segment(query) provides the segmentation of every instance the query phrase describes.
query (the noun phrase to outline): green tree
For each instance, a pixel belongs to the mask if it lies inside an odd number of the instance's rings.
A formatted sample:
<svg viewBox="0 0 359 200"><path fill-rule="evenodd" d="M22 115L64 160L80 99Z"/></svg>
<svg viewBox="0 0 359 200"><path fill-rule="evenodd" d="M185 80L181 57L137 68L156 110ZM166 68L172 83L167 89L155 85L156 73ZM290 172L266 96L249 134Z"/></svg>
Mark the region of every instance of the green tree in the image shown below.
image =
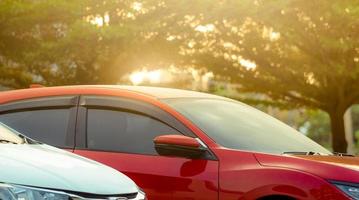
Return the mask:
<svg viewBox="0 0 359 200"><path fill-rule="evenodd" d="M208 0L193 1L147 0L132 1L122 0L91 0L77 1L43 0L34 1L20 0L1 0L0 7L0 83L12 87L26 87L29 82L39 82L47 85L117 83L123 74L142 67L163 67L173 64L177 66L205 68L214 72L219 79L238 85L239 92L252 92L264 94L268 98L258 99L243 99L249 102L291 107L306 107L323 110L329 114L331 121L332 143L334 151L345 152L347 145L345 139L343 115L347 108L359 101L359 41L357 37L359 30L359 24L357 19L359 15L358 2L350 0L319 0L313 1L291 0L284 1L276 0L224 0L214 3Z"/></svg>
<svg viewBox="0 0 359 200"><path fill-rule="evenodd" d="M131 71L135 68L150 62L154 59L149 52L150 46L143 43L146 37L145 31L147 27L152 25L147 20L146 16L161 6L158 2L146 1L150 5L145 9L141 9L142 3L137 2L137 8L133 1L119 0L112 0L100 1L96 0L74 1L48 0L31 1L23 0L5 0L0 2L0 73L0 80L2 85L16 88L27 87L30 82L38 82L49 86L54 85L81 84L117 83L122 75Z"/></svg>
<svg viewBox="0 0 359 200"><path fill-rule="evenodd" d="M239 86L239 92L253 92L265 94L269 98L266 103L275 104L290 107L305 107L323 110L329 114L331 122L332 142L333 150L337 152L346 152L347 144L345 137L343 114L348 108L359 101L359 41L357 37L359 29L359 24L357 19L359 15L359 2L348 0L339 1L329 0L307 1L295 0L281 1L277 0L267 1L225 1L214 9L207 9L204 13L187 15L188 22L186 31L177 30L172 33L176 39L181 35L185 34L180 51L186 58L188 62L199 67L207 67L221 77Z"/></svg>

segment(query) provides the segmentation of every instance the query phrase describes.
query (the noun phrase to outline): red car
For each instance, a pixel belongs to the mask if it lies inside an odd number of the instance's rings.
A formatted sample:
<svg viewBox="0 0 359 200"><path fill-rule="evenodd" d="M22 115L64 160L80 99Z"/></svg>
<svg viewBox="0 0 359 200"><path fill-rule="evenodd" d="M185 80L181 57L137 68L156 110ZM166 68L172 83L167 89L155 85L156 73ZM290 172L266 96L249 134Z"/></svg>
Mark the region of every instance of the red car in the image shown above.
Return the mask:
<svg viewBox="0 0 359 200"><path fill-rule="evenodd" d="M0 93L0 121L39 141L65 149L108 165L128 175L147 193L150 200L189 200L193 199L204 200L276 199L285 200L299 199L336 200L359 199L359 159L355 157L333 154L295 130L259 111L242 103L222 97L190 91L150 87L120 86L69 86L67 87L48 87L9 91Z"/></svg>

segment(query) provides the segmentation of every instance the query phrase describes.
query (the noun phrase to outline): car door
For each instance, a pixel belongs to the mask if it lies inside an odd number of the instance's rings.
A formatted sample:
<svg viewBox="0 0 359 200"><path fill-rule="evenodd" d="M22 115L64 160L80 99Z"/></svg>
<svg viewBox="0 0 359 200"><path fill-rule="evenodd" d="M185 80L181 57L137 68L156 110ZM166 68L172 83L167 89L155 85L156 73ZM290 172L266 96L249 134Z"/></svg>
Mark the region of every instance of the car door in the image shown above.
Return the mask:
<svg viewBox="0 0 359 200"><path fill-rule="evenodd" d="M35 140L54 146L65 149L72 152L74 148L75 129L77 110L78 96L55 96L57 97L35 98L11 102L0 105L0 122L1 122Z"/></svg>
<svg viewBox="0 0 359 200"><path fill-rule="evenodd" d="M186 127L171 116L157 107L151 105L143 102L127 99L123 99L115 97L83 96L80 101L77 130L75 153L98 161L114 168L124 173L134 180L146 193L150 200L186 199L187 200L195 199L212 200L218 199L218 162L213 155L202 159L191 159L175 157L168 157L158 155L154 147L153 139L158 135L179 134L195 137Z"/></svg>

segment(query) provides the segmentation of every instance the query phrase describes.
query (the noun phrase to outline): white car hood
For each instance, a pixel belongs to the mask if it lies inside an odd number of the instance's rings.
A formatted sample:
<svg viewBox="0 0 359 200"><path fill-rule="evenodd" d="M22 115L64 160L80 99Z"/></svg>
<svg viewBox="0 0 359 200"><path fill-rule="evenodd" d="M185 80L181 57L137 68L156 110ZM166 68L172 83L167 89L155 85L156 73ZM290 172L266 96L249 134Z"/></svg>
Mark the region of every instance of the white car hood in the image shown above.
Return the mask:
<svg viewBox="0 0 359 200"><path fill-rule="evenodd" d="M53 189L103 195L108 195L134 193L138 191L136 184L126 176L115 170L99 163L76 155L47 145L39 144L0 144L0 182L5 183L16 184Z"/></svg>

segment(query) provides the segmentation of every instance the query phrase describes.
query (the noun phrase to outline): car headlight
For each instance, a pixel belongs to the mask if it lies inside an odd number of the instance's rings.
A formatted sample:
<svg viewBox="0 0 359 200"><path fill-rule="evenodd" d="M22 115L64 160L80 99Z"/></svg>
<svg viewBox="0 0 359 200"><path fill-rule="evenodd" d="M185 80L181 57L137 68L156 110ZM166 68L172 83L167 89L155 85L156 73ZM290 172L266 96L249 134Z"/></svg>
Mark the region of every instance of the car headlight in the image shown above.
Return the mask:
<svg viewBox="0 0 359 200"><path fill-rule="evenodd" d="M346 183L338 182L332 182L334 185L347 195L354 199L355 200L359 200L359 184Z"/></svg>
<svg viewBox="0 0 359 200"><path fill-rule="evenodd" d="M68 200L71 198L78 198L75 196L73 196L63 192L37 188L8 184L0 184L0 199L13 200Z"/></svg>
<svg viewBox="0 0 359 200"><path fill-rule="evenodd" d="M6 184L0 183L0 200L71 200L83 200L87 199L76 195L75 195L64 192L53 190L38 188L18 185L10 184ZM146 196L144 192L143 191L139 189L137 194L135 198L132 200L146 200ZM116 198L108 198L106 197L102 199L118 199Z"/></svg>

